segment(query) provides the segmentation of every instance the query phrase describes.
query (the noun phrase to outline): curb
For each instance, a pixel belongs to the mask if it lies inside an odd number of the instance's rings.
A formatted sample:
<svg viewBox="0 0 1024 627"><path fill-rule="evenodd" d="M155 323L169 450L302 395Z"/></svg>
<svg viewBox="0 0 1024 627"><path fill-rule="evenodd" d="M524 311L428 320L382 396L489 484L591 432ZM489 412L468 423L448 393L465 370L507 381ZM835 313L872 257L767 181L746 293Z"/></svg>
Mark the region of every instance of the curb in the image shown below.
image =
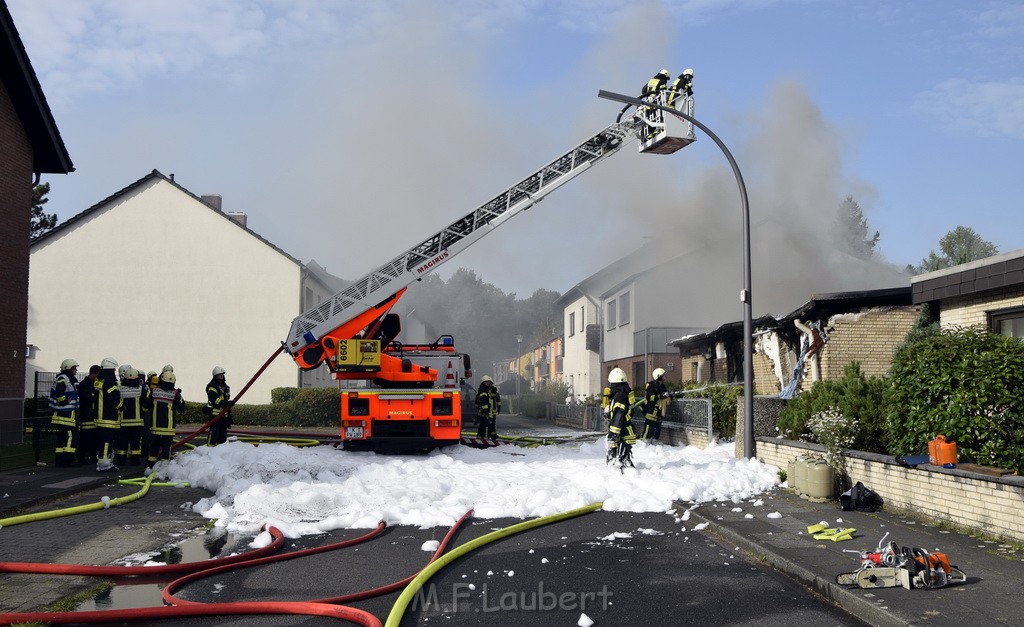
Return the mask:
<svg viewBox="0 0 1024 627"><path fill-rule="evenodd" d="M699 513L699 509L690 510L690 517L708 525L702 531L728 541L761 558L765 563L808 586L853 616L876 627L905 627L913 623L884 610L834 582L816 574L762 545L755 542L726 526L721 525Z"/></svg>

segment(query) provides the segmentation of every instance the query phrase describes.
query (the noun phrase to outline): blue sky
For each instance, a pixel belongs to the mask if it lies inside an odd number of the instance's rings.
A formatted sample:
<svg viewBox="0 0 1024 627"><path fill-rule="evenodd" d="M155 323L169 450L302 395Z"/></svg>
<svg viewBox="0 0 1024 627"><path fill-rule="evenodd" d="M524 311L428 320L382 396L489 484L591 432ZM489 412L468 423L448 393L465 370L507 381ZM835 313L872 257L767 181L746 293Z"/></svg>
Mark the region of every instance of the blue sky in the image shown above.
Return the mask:
<svg viewBox="0 0 1024 627"><path fill-rule="evenodd" d="M801 241L819 238L840 199L852 193L881 237L882 259L899 267L922 260L953 227L969 226L1004 252L1024 247L1024 3L1005 1L694 0L651 2L496 0L321 2L294 0L176 0L172 1L6 0L78 171L52 177L49 209L65 220L157 168L196 194L220 193L226 210L246 212L250 227L300 260L316 259L333 273L352 280L393 258L613 121L619 105L596 98L599 88L633 94L659 68L695 70L696 116L728 144L747 180L756 239L765 220L805 231ZM672 157L620 154L447 264L470 267L503 290L526 296L538 287L562 291L666 230L683 229L682 250L739 232L739 200L722 155L706 137ZM789 261L754 257L759 272L819 263L827 243ZM804 291L858 287L821 280Z"/></svg>

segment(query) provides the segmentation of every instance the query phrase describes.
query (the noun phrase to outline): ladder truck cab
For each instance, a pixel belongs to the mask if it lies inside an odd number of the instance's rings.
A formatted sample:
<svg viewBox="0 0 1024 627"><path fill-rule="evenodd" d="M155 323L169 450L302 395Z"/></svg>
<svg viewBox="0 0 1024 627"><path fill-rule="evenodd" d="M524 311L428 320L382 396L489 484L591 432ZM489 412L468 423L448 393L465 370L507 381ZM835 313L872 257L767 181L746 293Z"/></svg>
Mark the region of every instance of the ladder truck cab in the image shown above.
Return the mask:
<svg viewBox="0 0 1024 627"><path fill-rule="evenodd" d="M558 157L479 207L293 320L284 348L301 369L328 367L337 381L361 381L360 387L342 388L340 402L340 432L344 449L384 452L420 452L460 442L462 422L461 387L472 375L469 356L456 351L453 338L448 334L429 344L403 344L395 341L402 327L398 314L390 312L409 286L514 216L537 203L553 191L615 153L629 140L640 138L640 151L666 155L695 141L692 125L651 107L640 107L629 120L614 123ZM692 95L686 94L673 105L692 116ZM663 104L665 94L655 95Z"/></svg>

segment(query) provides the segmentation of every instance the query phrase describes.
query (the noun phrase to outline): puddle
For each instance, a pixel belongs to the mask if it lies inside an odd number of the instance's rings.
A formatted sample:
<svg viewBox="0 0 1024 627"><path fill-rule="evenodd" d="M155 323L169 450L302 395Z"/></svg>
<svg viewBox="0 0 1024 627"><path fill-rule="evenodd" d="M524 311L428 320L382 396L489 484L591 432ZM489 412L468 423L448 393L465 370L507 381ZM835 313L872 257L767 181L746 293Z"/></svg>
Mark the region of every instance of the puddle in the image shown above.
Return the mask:
<svg viewBox="0 0 1024 627"><path fill-rule="evenodd" d="M127 578L115 581L115 585L78 605L76 611L115 610L163 606L162 591L166 584L182 575L169 575L155 578L139 577ZM178 544L144 556L148 561L175 564L199 562L248 550L247 541L240 544L238 538L221 530L211 530L204 534L191 537ZM134 559L132 565L143 563Z"/></svg>

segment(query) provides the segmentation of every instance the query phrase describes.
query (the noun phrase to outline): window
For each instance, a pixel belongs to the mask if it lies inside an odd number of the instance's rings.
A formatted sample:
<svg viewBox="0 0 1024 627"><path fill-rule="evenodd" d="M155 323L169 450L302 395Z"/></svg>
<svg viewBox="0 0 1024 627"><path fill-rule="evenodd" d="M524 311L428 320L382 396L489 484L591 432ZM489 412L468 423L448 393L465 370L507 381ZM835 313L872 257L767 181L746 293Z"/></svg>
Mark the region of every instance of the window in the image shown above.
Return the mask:
<svg viewBox="0 0 1024 627"><path fill-rule="evenodd" d="M1017 308L1013 309L1005 310L989 314L990 328L993 332L1006 336L1024 340L1024 308Z"/></svg>
<svg viewBox="0 0 1024 627"><path fill-rule="evenodd" d="M568 334L570 337L574 335L576 327L575 322L575 312L571 312L569 315L568 328Z"/></svg>
<svg viewBox="0 0 1024 627"><path fill-rule="evenodd" d="M611 329L615 328L616 324L616 302L617 301L613 300L607 303L607 312L606 329L610 331Z"/></svg>
<svg viewBox="0 0 1024 627"><path fill-rule="evenodd" d="M630 321L630 293L626 292L619 297L618 302L618 316L620 325L627 325Z"/></svg>

